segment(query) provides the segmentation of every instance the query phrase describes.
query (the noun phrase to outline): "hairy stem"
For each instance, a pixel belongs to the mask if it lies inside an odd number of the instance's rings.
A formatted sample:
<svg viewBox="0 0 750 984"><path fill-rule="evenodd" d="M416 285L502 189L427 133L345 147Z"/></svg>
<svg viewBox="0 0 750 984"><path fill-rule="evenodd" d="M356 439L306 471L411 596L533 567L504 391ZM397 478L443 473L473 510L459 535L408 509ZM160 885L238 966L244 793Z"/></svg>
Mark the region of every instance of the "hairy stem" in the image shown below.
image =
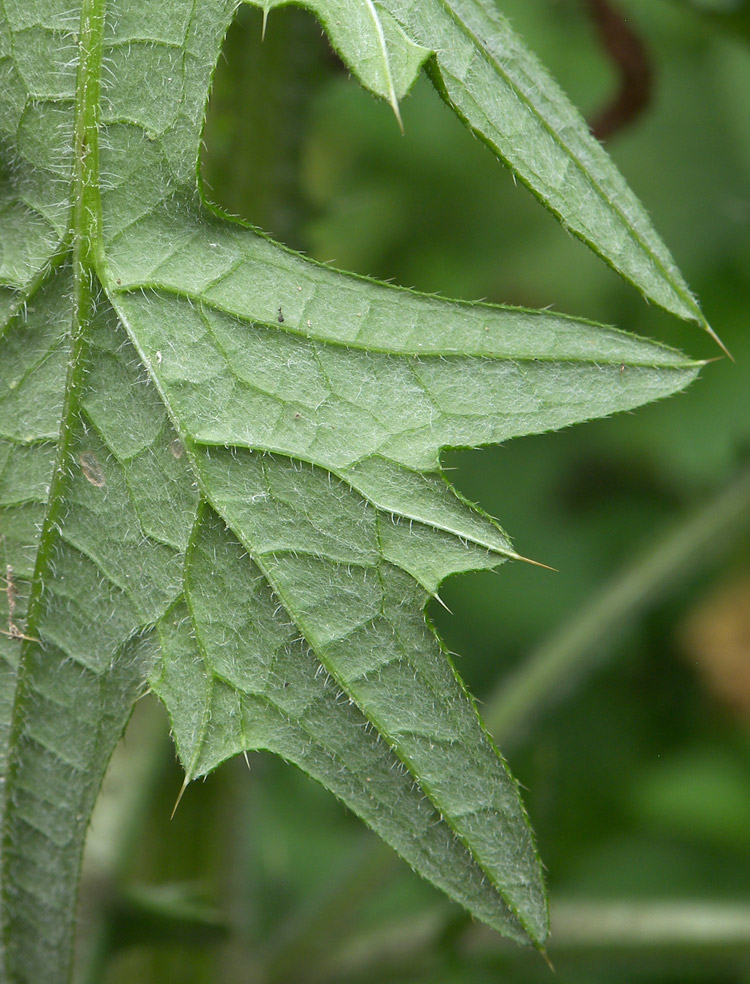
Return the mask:
<svg viewBox="0 0 750 984"><path fill-rule="evenodd" d="M623 571L587 606L526 660L512 679L503 683L485 705L485 718L491 731L503 747L524 729L541 708L569 694L582 675L600 661L608 640L616 636L616 628L636 613L653 604L677 583L681 575L714 558L719 550L748 523L750 515L750 470L746 470L720 491L704 506Z"/></svg>

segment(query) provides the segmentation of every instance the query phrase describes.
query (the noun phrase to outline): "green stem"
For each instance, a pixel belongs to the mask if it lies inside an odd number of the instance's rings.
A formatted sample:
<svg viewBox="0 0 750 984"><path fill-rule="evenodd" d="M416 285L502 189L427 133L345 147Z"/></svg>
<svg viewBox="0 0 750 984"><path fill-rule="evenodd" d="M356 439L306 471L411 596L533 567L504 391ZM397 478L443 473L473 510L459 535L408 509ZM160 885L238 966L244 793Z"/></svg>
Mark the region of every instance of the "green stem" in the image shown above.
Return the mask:
<svg viewBox="0 0 750 984"><path fill-rule="evenodd" d="M607 966L611 968L611 952L630 953L641 971L648 953L657 956L676 953L683 959L693 960L701 956L728 957L745 954L750 943L750 906L704 900L686 901L585 901L561 900L552 908L549 950L553 962L559 956L580 953L588 957L607 952ZM346 946L331 951L331 957L320 970L320 978L327 980L381 980L395 968L422 966L420 960L434 951L444 933L446 924L444 912L439 910L355 935ZM539 959L533 951L517 947L484 925L467 923L466 929L455 944L464 980L472 980L472 968L477 960L486 968L488 958L502 958L504 965L535 962Z"/></svg>
<svg viewBox="0 0 750 984"><path fill-rule="evenodd" d="M317 81L325 74L326 49L315 21L307 12L291 7L272 12L262 44L259 10L241 9L227 37L223 51L231 72L219 63L206 122L205 144L208 149L203 164L208 199L213 198L215 187L221 206L254 222L291 247L305 248L304 225L310 211L301 174L301 160Z"/></svg>
<svg viewBox="0 0 750 984"><path fill-rule="evenodd" d="M750 518L750 470L747 470L645 554L620 574L588 605L526 660L513 678L503 684L485 704L484 716L490 730L503 747L526 726L541 708L571 692L570 683L599 662L610 640L616 637L618 627L637 612L653 604L676 584L680 578L715 555L731 536L747 525Z"/></svg>
<svg viewBox="0 0 750 984"><path fill-rule="evenodd" d="M750 905L699 900L695 901L560 901L554 905L552 916L551 951L556 952L578 950L590 951L620 949L640 951L650 949L666 950L677 948L682 952L745 950L750 946ZM502 944L495 933L476 926L466 934L465 943L469 950L497 951Z"/></svg>
<svg viewBox="0 0 750 984"><path fill-rule="evenodd" d="M379 840L374 840L365 846L356 863L333 888L282 927L278 937L272 941L265 963L268 983L273 984L305 978L312 968L321 966L327 953L335 952L341 940L346 938L359 915L363 904L370 899L378 886L391 878L399 862L397 855Z"/></svg>
<svg viewBox="0 0 750 984"><path fill-rule="evenodd" d="M120 742L112 757L91 821L90 830L87 836L80 883L79 922L87 928L86 936L79 944L79 958L83 968L77 979L88 984L97 984L105 979L107 963L112 950L113 912L143 833L151 798L159 782L163 780L171 752L167 739L164 717L153 699L139 701L128 727L126 741Z"/></svg>

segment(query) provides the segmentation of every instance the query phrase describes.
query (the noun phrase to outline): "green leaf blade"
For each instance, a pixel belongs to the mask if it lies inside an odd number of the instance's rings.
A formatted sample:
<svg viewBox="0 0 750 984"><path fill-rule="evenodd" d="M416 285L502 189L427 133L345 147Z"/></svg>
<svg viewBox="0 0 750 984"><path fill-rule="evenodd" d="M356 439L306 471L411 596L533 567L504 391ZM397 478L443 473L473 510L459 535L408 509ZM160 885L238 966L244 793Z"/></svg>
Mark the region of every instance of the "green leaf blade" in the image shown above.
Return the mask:
<svg viewBox="0 0 750 984"><path fill-rule="evenodd" d="M546 936L546 912L541 874L517 788L482 728L474 708L421 614L428 596L407 574L384 562L379 540L381 524L386 521L339 483L331 489L337 506L335 515L320 494L311 494L311 485L331 486L325 473L278 459L207 450L198 463L208 496L258 565L292 622L326 670L390 746L438 812L463 843L534 942L540 944ZM287 509L303 513L294 525L318 534L315 542L267 535L272 525L260 518L251 525L240 504L254 500L259 511L274 510L274 500L282 495ZM332 556L324 533L340 513L344 497L351 499L359 521L350 525L348 548L337 541ZM248 497L250 472L256 493Z"/></svg>
<svg viewBox="0 0 750 984"><path fill-rule="evenodd" d="M463 848L402 764L351 701L342 701L338 684L324 670L290 620L284 625L278 618L279 603L258 568L216 515L207 512L196 531L189 558L188 592L190 619L183 609L170 614L169 642L164 646L165 662L153 685L174 709L185 686L180 681L180 667L202 661L205 669L205 703L197 721L196 706L173 715L172 722L186 764L197 776L215 766L217 745L208 738L208 730L222 736L221 758L247 748L265 748L292 762L329 788L402 855L418 872L442 888L478 916L516 940L527 941L528 933L496 892L470 851ZM248 647L256 653L251 674L242 654ZM544 898L536 898L541 911L539 918L544 922ZM195 636L191 643L186 624L191 619ZM182 647L179 662L173 659L178 645Z"/></svg>
<svg viewBox="0 0 750 984"><path fill-rule="evenodd" d="M498 528L464 504L439 480L413 479L421 469L438 474L440 448L447 444L476 444L566 424L592 413L605 414L680 389L699 369L675 351L607 329L549 315L440 301L346 277L280 251L248 229L212 221L203 249L195 233L181 232L176 219L169 239L158 238L150 270L121 235L112 254L111 299L159 390L196 469L204 495L244 546L297 631L344 693L390 745L535 943L542 944L547 931L543 887L528 826L515 786L420 613L443 577L457 570L493 566L515 553ZM215 693L235 708L230 717L242 720L241 704L223 686L206 697L205 721L216 719ZM433 325L423 333L430 354L420 353L416 325ZM190 291L187 270L196 270L200 291ZM396 297L404 328L392 327ZM197 768L201 757L185 759L189 774ZM522 336L520 359L511 348ZM528 332L529 323L541 325L537 336Z"/></svg>
<svg viewBox="0 0 750 984"><path fill-rule="evenodd" d="M354 5L342 0L309 0L305 5L320 19L335 48L340 51L349 68L355 73L363 86L390 103L400 126L402 126L398 102L409 90L430 51L410 39L390 12L380 0L364 0ZM269 11L287 5L291 0L244 0L262 8L264 16L263 31L265 35Z"/></svg>
<svg viewBox="0 0 750 984"><path fill-rule="evenodd" d="M5 980L57 984L68 979L80 859L87 824L111 751L122 733L155 652L147 627L174 595L175 550L143 541L121 465L97 436L93 422L63 398L70 347L70 270L63 267L39 291L32 308L8 324L0 341L0 360L10 378L3 395L12 400L21 387L12 382L26 379L41 402L31 401L29 416L17 410L8 419L16 425L0 442L5 461L0 489L3 572L5 579L2 655L2 707L4 799L2 870ZM94 370L87 375L81 402L102 405L97 387L113 378ZM64 454L48 437L54 429L66 435ZM90 346L88 368L97 369L97 345ZM104 312L96 328L106 335L110 325ZM48 371L50 361L57 364L56 388ZM124 420L113 401L114 419ZM118 386L108 386L110 402Z"/></svg>
<svg viewBox="0 0 750 984"><path fill-rule="evenodd" d="M451 490L440 472L441 448L492 443L627 409L682 389L700 366L664 346L560 315L446 301L347 276L305 260L205 205L196 178L200 132L211 77L234 0L86 1L73 8L52 0L5 0L0 16L2 190L0 204L0 532L6 587L0 598L0 728L3 775L2 911L6 977L36 984L60 984L67 979L78 868L86 825L109 754L148 680L167 706L188 779L202 775L239 750L264 747L298 765L345 801L418 871L480 918L515 939L543 945L548 923L540 866L518 790L423 612L445 577L464 570L492 568L517 555L501 527ZM411 10L375 0L356 11L370 21L351 60L370 89L396 103L439 38L456 38L456 10L428 0ZM493 80L499 104L520 85L525 63L520 53L514 81ZM529 147L548 125L566 122L536 107ZM437 53L463 86L466 81L441 47ZM354 19L341 24L342 49L352 39ZM466 17L491 16L479 6L466 6Z"/></svg>
<svg viewBox="0 0 750 984"><path fill-rule="evenodd" d="M439 93L462 121L503 161L566 228L584 242L647 299L680 318L694 322L714 335L669 251L652 226L649 217L599 142L592 136L583 118L490 0L423 0L405 5L397 0L379 0L378 7L392 16L410 42L431 55L426 68ZM319 17L345 62L367 87L372 88L360 47L360 32L335 25L338 0L308 0L303 4ZM422 62L410 68L415 76Z"/></svg>
<svg viewBox="0 0 750 984"><path fill-rule="evenodd" d="M186 273L196 242L192 236L184 258L174 246L156 275L146 277L139 292L128 275L125 251L116 258L121 289L112 292L113 301L181 425L202 443L251 447L293 455L339 472L375 454L413 469L436 470L441 447L497 443L520 434L536 433L636 406L679 390L696 375L699 366L673 350L611 330L551 315L442 301L351 278L277 252L274 266L266 261L267 243L250 230L229 229L224 239L213 229L209 287L185 300ZM416 327L431 321L422 350ZM405 341L386 347L388 338L399 333ZM241 319L224 313L232 307L242 312ZM436 324L445 338L439 349ZM255 293L242 288L254 283Z"/></svg>

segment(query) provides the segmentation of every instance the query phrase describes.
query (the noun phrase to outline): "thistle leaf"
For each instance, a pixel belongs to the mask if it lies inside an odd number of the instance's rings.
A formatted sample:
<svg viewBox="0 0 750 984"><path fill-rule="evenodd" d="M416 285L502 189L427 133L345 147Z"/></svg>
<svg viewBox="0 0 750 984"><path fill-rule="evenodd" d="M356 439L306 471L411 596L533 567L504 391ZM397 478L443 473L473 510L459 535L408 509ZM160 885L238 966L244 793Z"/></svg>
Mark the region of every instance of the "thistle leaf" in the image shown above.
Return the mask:
<svg viewBox="0 0 750 984"><path fill-rule="evenodd" d="M440 448L492 443L631 408L682 389L699 372L697 364L665 346L561 315L437 299L337 272L304 259L204 203L196 179L200 134L210 80L234 6L233 0L84 0L73 6L52 0L6 0L0 19L2 189L0 279L0 556L3 566L0 702L4 979L44 984L68 980L75 894L84 833L107 761L137 698L151 687L165 703L188 781L242 750L267 749L296 764L331 790L421 873L478 917L514 939L542 946L547 932L546 900L539 862L518 789L424 613L446 575L494 566L517 556L501 527L454 491L440 472ZM402 97L424 56L432 26L375 1L348 19L349 4L339 12L342 39L362 13L364 54L350 56L365 84L391 101Z"/></svg>

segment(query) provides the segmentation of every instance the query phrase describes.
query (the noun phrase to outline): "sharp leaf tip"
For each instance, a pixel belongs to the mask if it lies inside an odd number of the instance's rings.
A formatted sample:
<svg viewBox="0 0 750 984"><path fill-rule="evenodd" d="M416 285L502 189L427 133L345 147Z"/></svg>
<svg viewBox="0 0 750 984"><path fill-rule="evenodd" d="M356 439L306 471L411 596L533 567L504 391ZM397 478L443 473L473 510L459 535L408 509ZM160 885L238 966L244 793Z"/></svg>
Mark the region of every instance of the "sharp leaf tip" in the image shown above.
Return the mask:
<svg viewBox="0 0 750 984"><path fill-rule="evenodd" d="M187 787L190 781L190 778L187 774L177 796L174 806L170 815L170 821L174 818L175 814Z"/></svg>
<svg viewBox="0 0 750 984"><path fill-rule="evenodd" d="M539 561L514 553L509 555L511 559L516 560L554 572L559 573L558 569Z"/></svg>

